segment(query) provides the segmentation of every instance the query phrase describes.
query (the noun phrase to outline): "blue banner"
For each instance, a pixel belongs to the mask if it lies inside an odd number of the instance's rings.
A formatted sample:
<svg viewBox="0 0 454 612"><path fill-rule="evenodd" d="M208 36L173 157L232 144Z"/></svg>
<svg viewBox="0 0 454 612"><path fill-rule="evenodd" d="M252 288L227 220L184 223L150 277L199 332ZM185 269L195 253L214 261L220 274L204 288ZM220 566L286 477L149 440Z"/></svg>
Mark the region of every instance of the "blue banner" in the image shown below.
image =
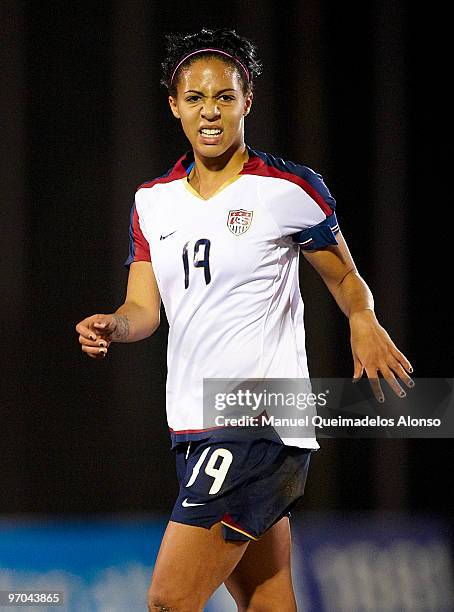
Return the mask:
<svg viewBox="0 0 454 612"><path fill-rule="evenodd" d="M407 517L372 518L364 515L353 516L297 514L293 520L293 572L299 612L374 612L448 612L454 610L454 598L450 533L445 524L438 520ZM165 521L120 518L107 520L54 520L22 522L3 520L0 524L0 591L58 591L64 593L64 606L23 608L39 610L82 612L133 612L146 610L146 592L165 526ZM214 595L206 608L207 612L235 612L236 606L224 587Z"/></svg>

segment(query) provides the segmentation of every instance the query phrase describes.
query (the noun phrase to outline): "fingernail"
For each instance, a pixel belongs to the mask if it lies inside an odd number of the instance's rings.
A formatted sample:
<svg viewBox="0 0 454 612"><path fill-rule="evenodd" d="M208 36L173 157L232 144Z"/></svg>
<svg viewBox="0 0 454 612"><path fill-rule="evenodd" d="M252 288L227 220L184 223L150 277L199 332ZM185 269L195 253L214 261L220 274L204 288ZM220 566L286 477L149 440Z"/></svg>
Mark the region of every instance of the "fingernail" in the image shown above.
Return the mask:
<svg viewBox="0 0 454 612"><path fill-rule="evenodd" d="M403 390L402 392L401 390L400 395L401 398L406 397L406 394Z"/></svg>
<svg viewBox="0 0 454 612"><path fill-rule="evenodd" d="M95 339L95 337L91 334L90 333L89 338L90 340L94 341Z"/></svg>
<svg viewBox="0 0 454 612"><path fill-rule="evenodd" d="M99 350L99 354L100 353L105 355L107 351L106 350L105 348L100 348Z"/></svg>
<svg viewBox="0 0 454 612"><path fill-rule="evenodd" d="M408 386L410 387L414 387L415 385L414 381L411 379L409 379L408 382Z"/></svg>
<svg viewBox="0 0 454 612"><path fill-rule="evenodd" d="M101 347L106 347L106 343L103 341L101 341L97 344Z"/></svg>
<svg viewBox="0 0 454 612"><path fill-rule="evenodd" d="M380 396L378 399L379 402L382 403L385 401L383 396Z"/></svg>
<svg viewBox="0 0 454 612"><path fill-rule="evenodd" d="M412 373L413 371L413 369L410 365L409 370L409 372Z"/></svg>

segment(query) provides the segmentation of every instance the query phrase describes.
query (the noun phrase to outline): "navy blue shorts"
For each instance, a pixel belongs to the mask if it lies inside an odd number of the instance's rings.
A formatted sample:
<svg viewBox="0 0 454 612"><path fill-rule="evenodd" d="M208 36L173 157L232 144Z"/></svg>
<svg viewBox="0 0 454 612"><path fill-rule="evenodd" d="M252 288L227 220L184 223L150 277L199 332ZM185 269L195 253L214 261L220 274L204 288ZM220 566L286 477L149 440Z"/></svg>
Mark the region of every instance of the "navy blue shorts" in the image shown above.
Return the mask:
<svg viewBox="0 0 454 612"><path fill-rule="evenodd" d="M224 540L258 540L267 530L294 507L303 496L310 458L311 450L294 447L264 439L231 439L227 441L216 438L178 444L175 448L178 480L180 485L179 494L169 520L185 524L209 528L217 522L222 521Z"/></svg>

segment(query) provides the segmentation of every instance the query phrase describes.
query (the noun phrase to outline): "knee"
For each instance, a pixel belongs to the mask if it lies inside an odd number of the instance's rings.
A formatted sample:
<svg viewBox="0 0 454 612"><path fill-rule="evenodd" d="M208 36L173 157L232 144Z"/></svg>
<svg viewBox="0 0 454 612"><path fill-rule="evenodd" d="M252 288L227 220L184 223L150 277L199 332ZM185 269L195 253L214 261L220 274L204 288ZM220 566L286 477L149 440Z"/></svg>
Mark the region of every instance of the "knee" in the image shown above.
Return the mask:
<svg viewBox="0 0 454 612"><path fill-rule="evenodd" d="M176 610L174 602L171 599L168 594L157 592L155 589L149 588L147 596L148 612L175 612Z"/></svg>
<svg viewBox="0 0 454 612"><path fill-rule="evenodd" d="M147 602L148 606L148 612L198 612L204 609L196 601L192 601L192 598L184 597L180 597L177 595L166 590L163 591L150 588L148 592Z"/></svg>
<svg viewBox="0 0 454 612"><path fill-rule="evenodd" d="M147 602L148 606L148 612L176 612L177 610L173 602L166 598L156 595L158 594L149 593Z"/></svg>
<svg viewBox="0 0 454 612"><path fill-rule="evenodd" d="M150 601L149 599L148 603L148 607L147 605L148 612L171 612L175 609L169 607L163 603L158 601Z"/></svg>

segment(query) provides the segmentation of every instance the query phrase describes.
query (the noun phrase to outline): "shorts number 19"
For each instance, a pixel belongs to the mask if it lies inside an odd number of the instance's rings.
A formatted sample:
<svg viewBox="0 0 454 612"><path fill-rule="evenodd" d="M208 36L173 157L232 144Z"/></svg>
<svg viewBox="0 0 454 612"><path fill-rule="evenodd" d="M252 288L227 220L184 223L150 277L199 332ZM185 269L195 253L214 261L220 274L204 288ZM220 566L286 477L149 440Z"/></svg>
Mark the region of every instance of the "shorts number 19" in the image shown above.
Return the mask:
<svg viewBox="0 0 454 612"><path fill-rule="evenodd" d="M214 479L213 483L209 491L211 495L218 493L221 488L233 459L233 454L228 449L222 448L217 448L211 455L206 465L204 470L206 474ZM191 476L186 486L188 487L192 485L195 481L206 458L211 447L207 447L203 452L193 469ZM216 466L218 458L222 459L220 465Z"/></svg>

